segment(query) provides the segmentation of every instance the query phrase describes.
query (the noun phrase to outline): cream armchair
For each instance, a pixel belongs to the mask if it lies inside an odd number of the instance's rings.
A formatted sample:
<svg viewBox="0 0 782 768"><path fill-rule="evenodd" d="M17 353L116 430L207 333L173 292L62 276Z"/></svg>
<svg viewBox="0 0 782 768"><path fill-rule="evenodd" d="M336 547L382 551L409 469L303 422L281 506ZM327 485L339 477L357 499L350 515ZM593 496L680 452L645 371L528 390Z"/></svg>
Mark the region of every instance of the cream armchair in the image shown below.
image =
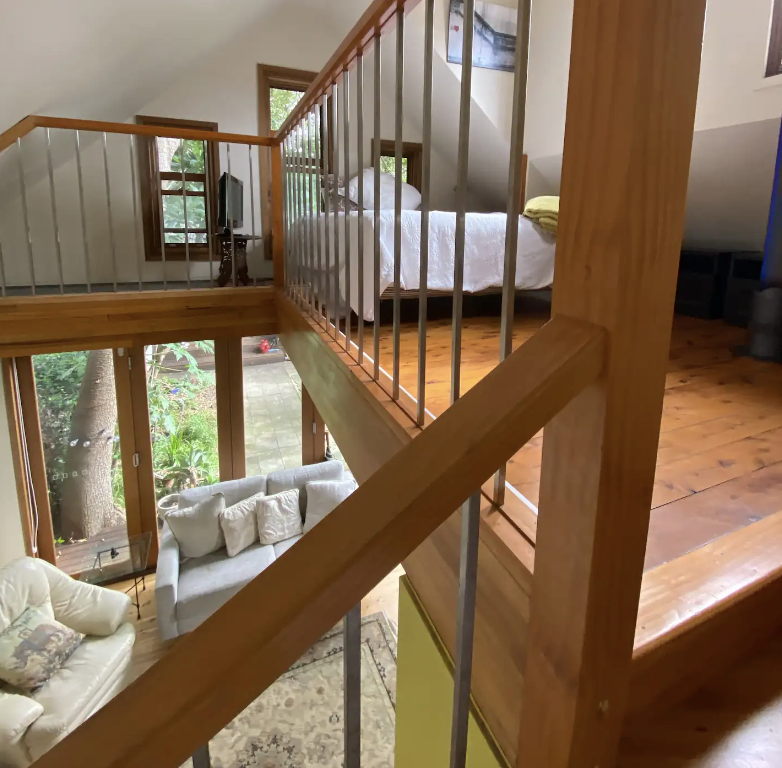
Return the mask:
<svg viewBox="0 0 782 768"><path fill-rule="evenodd" d="M7 690L0 690L0 768L24 768L36 760L78 726L124 687L127 681L135 632L133 625L125 621L131 599L123 593L76 581L48 563L30 558L21 558L0 569L0 632L4 631L29 606L50 606L57 621L87 636L77 650L40 690L33 694L23 695Z"/></svg>

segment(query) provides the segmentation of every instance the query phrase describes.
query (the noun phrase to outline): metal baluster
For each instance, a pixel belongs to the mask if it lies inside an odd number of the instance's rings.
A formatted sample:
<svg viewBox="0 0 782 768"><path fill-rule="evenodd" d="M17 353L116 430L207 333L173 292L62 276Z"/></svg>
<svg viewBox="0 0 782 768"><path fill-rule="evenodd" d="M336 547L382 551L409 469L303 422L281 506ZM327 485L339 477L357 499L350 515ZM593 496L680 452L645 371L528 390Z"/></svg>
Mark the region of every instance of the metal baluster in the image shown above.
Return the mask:
<svg viewBox="0 0 782 768"><path fill-rule="evenodd" d="M283 281L285 290L290 294L290 271L289 266L290 238L291 234L290 229L289 190L289 176L288 172L289 152L289 135L286 135L283 139L281 147L282 181L283 224L285 233L283 259L284 267Z"/></svg>
<svg viewBox="0 0 782 768"><path fill-rule="evenodd" d="M159 154L159 150L156 137L154 140L155 154L154 152L155 164L155 170L157 181L157 187L160 229L161 249L161 265L164 290L167 290L166 257L165 223L164 216L164 210L162 190L162 180L160 176Z"/></svg>
<svg viewBox="0 0 782 768"><path fill-rule="evenodd" d="M357 299L358 331L358 364L363 366L364 348L364 241L363 235L364 215L364 130L363 97L364 86L363 73L363 49L358 49L356 62L357 118L357 146L358 190L357 254L358 265L357 270L357 287L358 295Z"/></svg>
<svg viewBox="0 0 782 768"><path fill-rule="evenodd" d="M461 508L462 521L460 553L460 574L457 613L457 626L456 653L454 665L454 692L451 743L450 768L464 768L466 762L474 633L479 537L481 493L477 490Z"/></svg>
<svg viewBox="0 0 782 768"><path fill-rule="evenodd" d="M350 84L349 71L345 69L342 76L343 90L343 118L344 140L344 203L345 207L344 218L345 258L345 346L346 352L350 355L351 319L351 281L352 273L350 239L350 203L348 185L350 177L349 162L349 138Z"/></svg>
<svg viewBox="0 0 782 768"><path fill-rule="evenodd" d="M344 721L344 768L360 768L361 732L361 604L359 603L346 614L343 624L344 665L343 680Z"/></svg>
<svg viewBox="0 0 782 768"><path fill-rule="evenodd" d="M233 275L233 286L237 287L237 267L235 255L235 246L233 220L233 207L232 203L233 193L231 182L232 178L231 170L230 147L230 143L226 143L227 163L227 170L228 178L226 182L227 216L230 234L231 256L230 262Z"/></svg>
<svg viewBox="0 0 782 768"><path fill-rule="evenodd" d="M209 265L209 275L210 287L214 287L213 262L213 251L212 253L213 237L212 228L213 220L210 193L210 183L211 179L210 168L210 161L211 145L205 141L204 146L205 172L205 212L207 235L207 249Z"/></svg>
<svg viewBox="0 0 782 768"><path fill-rule="evenodd" d="M187 209L187 194L186 183L185 160L185 141L183 137L181 141L180 150L181 155L180 160L182 184L183 205L185 238L186 281L189 290L191 286L190 269L189 240L189 231Z"/></svg>
<svg viewBox="0 0 782 768"><path fill-rule="evenodd" d="M135 140L133 135L129 135L129 145L131 180L131 188L133 212L134 241L136 253L139 292L143 290L143 280L142 276L143 264L143 259L139 239L139 226L137 196L136 169L135 146Z"/></svg>
<svg viewBox="0 0 782 768"><path fill-rule="evenodd" d="M6 295L6 275L2 243L0 241L0 289L3 297L7 296Z"/></svg>
<svg viewBox="0 0 782 768"><path fill-rule="evenodd" d="M396 47L396 73L395 84L396 92L395 115L395 195L394 218L394 263L393 310L393 357L392 380L392 398L398 401L400 393L401 301L401 226L402 210L401 206L402 186L402 158L403 120L404 55L404 23L405 15L404 4L397 9Z"/></svg>
<svg viewBox="0 0 782 768"><path fill-rule="evenodd" d="M314 113L309 110L306 117L307 127L307 150L308 164L307 181L308 203L308 249L309 271L309 308L310 314L314 314L316 305L316 291L315 282L317 274L315 268L315 253L314 249L315 237L314 231L317 219L313 217L313 211L315 200L313 193L313 181L314 151L313 147L314 135Z"/></svg>
<svg viewBox="0 0 782 768"><path fill-rule="evenodd" d="M304 225L303 232L303 244L302 261L304 273L303 290L303 301L308 312L312 313L311 300L311 285L312 277L310 264L311 228L311 218L310 213L311 203L309 146L310 134L309 115L305 114L302 123L302 193Z"/></svg>
<svg viewBox="0 0 782 768"><path fill-rule="evenodd" d="M80 143L80 133L77 129L74 133L75 141L75 154L79 195L80 213L84 252L85 275L88 294L92 292L91 283L91 275L89 249L88 237L86 219L86 212L84 200L84 190Z"/></svg>
<svg viewBox="0 0 782 768"><path fill-rule="evenodd" d="M113 286L114 292L117 292L117 271L116 248L113 229L113 221L111 201L110 178L108 160L107 137L107 133L103 131L103 154L107 203L107 215L109 234L110 251L112 259L113 279Z"/></svg>
<svg viewBox="0 0 782 768"><path fill-rule="evenodd" d="M251 211L251 231L253 248L254 252L256 248L255 233L256 233L254 212L255 208L254 197L253 167L252 146L248 144L249 183L250 185ZM257 277L253 276L253 283L254 287L257 286ZM260 156L260 146L258 149L258 153Z"/></svg>
<svg viewBox="0 0 782 768"><path fill-rule="evenodd" d="M465 0L464 7L462 65L462 75L460 101L459 136L457 159L456 218L454 266L452 354L452 370L451 375L452 391L451 396L452 402L459 398L461 386L460 370L461 360L462 317L467 185L469 152L470 114L474 20L474 0Z"/></svg>
<svg viewBox="0 0 782 768"><path fill-rule="evenodd" d="M209 748L209 744L207 742L192 755L192 760L193 768L211 768L211 761Z"/></svg>
<svg viewBox="0 0 782 768"><path fill-rule="evenodd" d="M381 36L378 30L374 37L374 123L373 140L374 190L373 220L374 228L373 279L373 314L374 318L373 337L373 378L378 382L380 375L380 259L381 254L380 239L380 160L381 112Z"/></svg>
<svg viewBox="0 0 782 768"><path fill-rule="evenodd" d="M28 259L32 295L36 295L36 284L31 231L29 221L24 173L21 138L17 138L16 142L17 146L18 171L19 175L20 193L23 222L26 234Z"/></svg>
<svg viewBox="0 0 782 768"><path fill-rule="evenodd" d="M60 294L64 294L64 282L60 234L57 213L55 188L51 148L50 128L46 127L45 132L47 151L47 163L49 184L51 205L54 237L55 245L55 252L57 263L60 291Z"/></svg>
<svg viewBox="0 0 782 768"><path fill-rule="evenodd" d="M526 98L528 63L531 0L519 0L517 15L517 27L518 31L515 66L509 177L508 182L508 209L506 227L499 361L503 361L512 351L516 265L518 246L518 223L523 203L521 199L524 137L526 112ZM505 502L506 464L503 464L494 477L494 501L500 505Z"/></svg>
<svg viewBox="0 0 782 768"><path fill-rule="evenodd" d="M321 168L322 148L320 127L321 123L321 105L318 101L314 110L315 130L314 140L315 152L315 220L316 224L315 231L316 262L315 273L315 282L316 312L319 324L322 324L323 308L324 297L322 292L323 260L321 234L321 191L322 187Z"/></svg>
<svg viewBox="0 0 782 768"><path fill-rule="evenodd" d="M295 259L297 302L302 305L303 283L303 276L302 259L304 234L303 229L303 162L302 154L303 146L303 126L300 122L296 127L296 185L295 189L296 223L296 240Z"/></svg>
<svg viewBox="0 0 782 768"><path fill-rule="evenodd" d="M421 231L420 252L418 343L417 423L421 426L425 425L426 403L427 314L428 276L430 211L431 153L432 116L433 60L434 0L426 0L425 15L424 78L422 145Z"/></svg>
<svg viewBox="0 0 782 768"><path fill-rule="evenodd" d="M328 96L324 94L323 105L322 123L325 141L325 152L323 152L324 182L323 180L324 222L325 270L324 277L326 301L326 332L330 333L329 326L333 309L331 293L331 239L329 234L330 214L331 203L328 186L328 179L331 171L330 154L333 140L328 117L329 102Z"/></svg>
<svg viewBox="0 0 782 768"><path fill-rule="evenodd" d="M335 288L335 303L334 307L335 317L335 340L339 341L341 307L340 275L341 264L344 264L344 257L340 251L339 238L339 219L338 182L340 165L339 160L339 153L338 86L336 81L333 85L332 107L333 121L333 151L334 155L333 170L333 190L334 222Z"/></svg>

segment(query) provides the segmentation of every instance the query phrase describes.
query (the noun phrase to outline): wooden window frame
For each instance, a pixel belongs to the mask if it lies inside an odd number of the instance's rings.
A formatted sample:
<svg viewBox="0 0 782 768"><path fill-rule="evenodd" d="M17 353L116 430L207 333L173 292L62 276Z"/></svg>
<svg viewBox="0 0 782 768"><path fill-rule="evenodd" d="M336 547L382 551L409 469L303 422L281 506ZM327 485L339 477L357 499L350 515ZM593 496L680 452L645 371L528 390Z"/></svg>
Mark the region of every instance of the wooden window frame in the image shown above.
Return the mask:
<svg viewBox="0 0 782 768"><path fill-rule="evenodd" d="M765 77L773 77L782 74L782 0L774 0L773 2L766 68Z"/></svg>
<svg viewBox="0 0 782 768"><path fill-rule="evenodd" d="M422 187L422 165L423 147L421 143L415 142L403 142L402 147L402 155L403 159L407 159L407 183L412 186L420 192ZM395 141L382 139L379 141L381 157L395 157ZM372 162L374 167L376 156L377 141L373 145Z"/></svg>
<svg viewBox="0 0 782 768"><path fill-rule="evenodd" d="M272 88L305 92L319 73L263 64L257 64L258 95L258 136L272 136L277 133L271 130L270 93ZM262 229L264 256L266 260L273 260L273 241L272 220L273 216L272 195L271 153L269 148L259 147L259 177Z"/></svg>
<svg viewBox="0 0 782 768"><path fill-rule="evenodd" d="M158 155L156 149L156 138L138 136L138 165L145 254L146 261L161 261L161 217L158 197L160 176L158 169ZM209 203L208 210L212 234L217 233L218 184L220 171L218 143L208 141L207 148L209 171L207 182ZM152 126L186 128L218 133L218 123L137 115L136 124ZM210 244L189 243L189 260L194 261L210 261ZM167 261L183 261L187 257L184 243L166 244L165 253ZM212 246L211 260L220 261L219 248Z"/></svg>

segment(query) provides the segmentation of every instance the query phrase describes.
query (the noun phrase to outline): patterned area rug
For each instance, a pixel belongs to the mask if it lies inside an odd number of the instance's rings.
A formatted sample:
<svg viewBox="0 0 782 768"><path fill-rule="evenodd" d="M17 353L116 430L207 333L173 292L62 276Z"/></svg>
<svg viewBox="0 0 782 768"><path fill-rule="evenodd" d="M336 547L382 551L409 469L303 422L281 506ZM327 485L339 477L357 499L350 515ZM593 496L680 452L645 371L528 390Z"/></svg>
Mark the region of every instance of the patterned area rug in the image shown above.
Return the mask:
<svg viewBox="0 0 782 768"><path fill-rule="evenodd" d="M251 705L236 718L210 742L212 768L302 768L306 766L325 766L339 768L343 765L343 639L341 624L328 633ZM383 612L362 618L362 695L361 699L362 735L362 768L392 768L394 752L396 673L396 627Z"/></svg>

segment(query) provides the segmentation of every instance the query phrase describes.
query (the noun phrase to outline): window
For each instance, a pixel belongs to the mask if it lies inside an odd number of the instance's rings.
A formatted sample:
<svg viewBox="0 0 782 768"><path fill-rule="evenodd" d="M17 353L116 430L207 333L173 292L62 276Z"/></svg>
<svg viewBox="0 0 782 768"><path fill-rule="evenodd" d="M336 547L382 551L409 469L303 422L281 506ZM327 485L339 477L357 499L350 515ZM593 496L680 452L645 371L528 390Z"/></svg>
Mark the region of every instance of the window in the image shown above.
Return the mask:
<svg viewBox="0 0 782 768"><path fill-rule="evenodd" d="M413 142L403 142L402 151L402 181L421 191L422 160L422 144ZM380 171L396 176L395 147L395 142L388 140L380 140Z"/></svg>
<svg viewBox="0 0 782 768"><path fill-rule="evenodd" d="M260 136L268 136L278 131L287 117L316 77L317 73L294 69L258 64L258 99L259 109L258 132ZM271 260L273 249L271 224L272 220L271 199L271 177L270 154L268 150L259 152L259 174L261 193L263 240L266 260Z"/></svg>
<svg viewBox="0 0 782 768"><path fill-rule="evenodd" d="M773 4L766 73L766 77L771 77L782 74L782 0L774 0Z"/></svg>
<svg viewBox="0 0 782 768"><path fill-rule="evenodd" d="M185 228L188 236L190 260L209 260L208 232L216 232L216 213L218 197L217 182L219 175L219 154L217 144L209 142L162 137L153 138L141 137L139 143L139 173L146 256L147 260L161 260L161 201L162 205L162 232L166 246L166 259L180 260L185 258ZM217 131L217 124L139 116L136 120L139 124L155 126ZM212 258L219 259L216 248ZM182 177L183 170L185 174L184 191ZM185 227L185 209L187 213L187 227Z"/></svg>

